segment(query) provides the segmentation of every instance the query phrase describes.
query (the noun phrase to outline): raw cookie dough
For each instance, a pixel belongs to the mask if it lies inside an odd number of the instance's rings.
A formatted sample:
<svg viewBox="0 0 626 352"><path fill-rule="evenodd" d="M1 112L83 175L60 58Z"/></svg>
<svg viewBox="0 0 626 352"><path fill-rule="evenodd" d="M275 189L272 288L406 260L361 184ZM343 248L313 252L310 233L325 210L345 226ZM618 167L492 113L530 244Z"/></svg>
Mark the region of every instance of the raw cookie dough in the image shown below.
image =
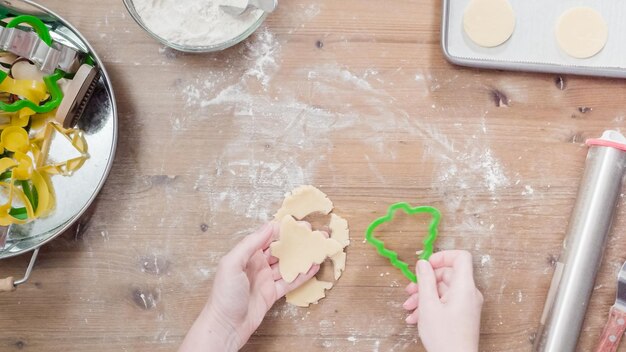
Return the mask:
<svg viewBox="0 0 626 352"><path fill-rule="evenodd" d="M338 280L342 274L345 268L346 264L346 254L343 250L334 255L330 258L333 264L334 274L334 280Z"/></svg>
<svg viewBox="0 0 626 352"><path fill-rule="evenodd" d="M299 187L287 194L282 206L275 216L275 220L280 222L284 221L291 222L295 222L294 218L301 219L312 213L316 213L329 214L333 209L333 204L324 193L312 186L308 185ZM334 241L339 248L338 251L330 256L333 265L335 281L339 279L345 268L346 264L346 252L343 250L350 244L348 224L346 220L335 214L331 214L330 221L328 225L330 232L330 241ZM325 297L325 290L333 287L333 282L318 281L315 277L287 295L287 302L302 307L307 307L312 303L317 303L320 299ZM292 250L294 256L298 256L301 250ZM279 257L279 269L282 275L282 267L281 260ZM310 261L305 271L309 269L312 264ZM281 227L281 238L283 233L282 225ZM300 270L305 270L303 265ZM304 252L309 251L308 247ZM273 250L272 255L276 256Z"/></svg>
<svg viewBox="0 0 626 352"><path fill-rule="evenodd" d="M314 276L312 279L308 281L298 288L292 291L286 295L286 299L288 303L301 307L308 307L312 303L317 304L320 299L325 297L325 290L332 288L333 284L334 283L322 281L318 281Z"/></svg>
<svg viewBox="0 0 626 352"><path fill-rule="evenodd" d="M335 240L339 242L344 248L350 244L349 236L349 232L347 220L346 220L339 216L335 214L331 214L331 218L330 222L329 227L331 231L330 237Z"/></svg>
<svg viewBox="0 0 626 352"><path fill-rule="evenodd" d="M329 225L331 231L330 238L335 240L339 242L344 248L348 246L350 242L349 237L349 232L347 220L335 214L331 214L331 219ZM346 253L342 251L330 257L333 264L334 272L334 279L338 280L342 274L345 268L346 264Z"/></svg>
<svg viewBox="0 0 626 352"><path fill-rule="evenodd" d="M608 36L608 28L606 23L599 12L591 8L585 7L577 7L569 10L562 14L558 21L556 29L556 37L559 47L570 56L581 59L592 57L601 51L607 42Z"/></svg>
<svg viewBox="0 0 626 352"><path fill-rule="evenodd" d="M326 195L318 189L310 185L305 185L295 189L289 194L287 194L281 207L275 215L275 220L279 221L287 215L291 215L300 220L312 213L317 213L328 214L333 209L333 205Z"/></svg>
<svg viewBox="0 0 626 352"><path fill-rule="evenodd" d="M472 0L468 5L465 11L463 19L463 24L464 30L470 39L478 45L485 47L495 47L500 45L508 40L514 31L516 21L514 12L508 0Z"/></svg>
<svg viewBox="0 0 626 352"><path fill-rule="evenodd" d="M293 282L299 274L307 272L313 264L321 264L326 258L334 255L342 251L343 247L337 241L325 237L323 233L319 231L312 231L305 227L298 224L296 220L290 216L285 216L282 220L280 226L280 238L277 242L273 242L270 246L272 256L279 259L279 268L281 275L286 282Z"/></svg>

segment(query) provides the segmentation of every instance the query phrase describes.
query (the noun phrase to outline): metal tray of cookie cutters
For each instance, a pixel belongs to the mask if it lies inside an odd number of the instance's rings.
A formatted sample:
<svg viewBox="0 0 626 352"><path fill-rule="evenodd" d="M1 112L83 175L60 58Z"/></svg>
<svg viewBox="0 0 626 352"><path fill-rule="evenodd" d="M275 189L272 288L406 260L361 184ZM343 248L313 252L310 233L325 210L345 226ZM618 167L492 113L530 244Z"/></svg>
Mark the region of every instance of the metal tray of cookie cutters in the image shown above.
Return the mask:
<svg viewBox="0 0 626 352"><path fill-rule="evenodd" d="M82 116L78 122L78 126L83 132L88 145L89 157L81 168L68 177L52 176L50 181L54 190L56 205L51 214L24 225L10 225L4 245L0 245L0 260L29 252L33 252L29 273L40 247L63 232L76 222L92 203L105 182L112 165L117 141L117 114L115 98L109 77L100 59L86 39L68 22L43 6L28 0L2 0L0 4L0 13L15 15L33 15L42 20L49 27L53 41L71 48L64 53L59 52L59 58L66 54L81 53L90 55L101 74L93 94ZM55 60L49 62L55 67L66 64L72 65L71 61ZM28 276L15 282L17 284L22 283ZM0 46L2 43L2 34L0 34Z"/></svg>
<svg viewBox="0 0 626 352"><path fill-rule="evenodd" d="M491 48L484 48L473 43L463 31L463 15L471 0L443 0L441 42L444 55L451 62L459 65L480 68L598 76L626 78L626 41L624 37L626 30L626 1L602 1L588 0L566 1L525 0L523 1L509 0L515 14L516 22L513 34L506 42L499 46ZM577 59L569 56L559 48L555 35L555 27L558 19L568 9L581 6L595 9L602 15L608 27L608 39L604 48L595 56L585 59Z"/></svg>

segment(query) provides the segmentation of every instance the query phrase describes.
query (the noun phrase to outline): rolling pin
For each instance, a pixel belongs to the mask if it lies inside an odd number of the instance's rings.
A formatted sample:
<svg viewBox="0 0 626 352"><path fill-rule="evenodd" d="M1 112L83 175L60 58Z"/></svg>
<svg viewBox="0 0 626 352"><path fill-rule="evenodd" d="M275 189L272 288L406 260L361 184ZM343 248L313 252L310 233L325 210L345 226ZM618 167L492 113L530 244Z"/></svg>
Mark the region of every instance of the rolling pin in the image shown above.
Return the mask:
<svg viewBox="0 0 626 352"><path fill-rule="evenodd" d="M587 144L589 148L585 165L585 169L574 208L572 212L561 255L557 263L544 309L533 351L565 352L575 351L590 297L592 293L597 272L598 272L621 188L623 176L626 168L626 138L617 131L605 131L601 138L588 140Z"/></svg>

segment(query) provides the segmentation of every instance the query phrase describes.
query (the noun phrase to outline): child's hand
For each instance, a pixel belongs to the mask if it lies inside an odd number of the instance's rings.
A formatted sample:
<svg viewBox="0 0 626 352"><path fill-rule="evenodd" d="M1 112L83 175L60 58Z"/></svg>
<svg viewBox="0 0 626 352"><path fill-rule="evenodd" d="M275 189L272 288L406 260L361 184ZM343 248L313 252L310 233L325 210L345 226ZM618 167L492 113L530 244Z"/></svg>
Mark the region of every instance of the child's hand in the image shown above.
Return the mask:
<svg viewBox="0 0 626 352"><path fill-rule="evenodd" d="M413 311L405 321L410 324L418 323L418 333L425 348L431 352L449 352L466 351L471 352L478 351L481 313L483 297L474 284L471 254L465 251L443 251L432 255L429 261L420 260L417 264L418 284L410 283L405 290L411 295L403 305L406 310Z"/></svg>
<svg viewBox="0 0 626 352"><path fill-rule="evenodd" d="M242 347L257 328L274 303L288 292L296 288L316 274L319 269L318 265L313 266L308 273L300 275L293 283L285 283L279 272L276 259L269 254L268 248L271 241L278 235L279 229L277 224L268 224L258 231L247 236L220 260L209 301L187 335L179 351L235 351Z"/></svg>

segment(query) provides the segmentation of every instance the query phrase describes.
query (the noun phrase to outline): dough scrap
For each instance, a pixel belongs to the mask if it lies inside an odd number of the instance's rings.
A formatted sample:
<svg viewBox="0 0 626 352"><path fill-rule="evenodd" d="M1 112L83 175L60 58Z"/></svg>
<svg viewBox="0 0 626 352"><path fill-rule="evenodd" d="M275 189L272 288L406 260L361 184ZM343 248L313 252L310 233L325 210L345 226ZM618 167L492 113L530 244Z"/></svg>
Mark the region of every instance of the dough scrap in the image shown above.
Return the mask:
<svg viewBox="0 0 626 352"><path fill-rule="evenodd" d="M485 47L495 47L500 45L507 41L511 36L514 30L516 21L514 12L512 7L508 0L472 0L468 5L465 11L463 19L463 26L464 30L470 39L478 45Z"/></svg>
<svg viewBox="0 0 626 352"><path fill-rule="evenodd" d="M300 220L310 214L318 212L327 215L333 208L333 204L323 192L311 185L304 185L295 189L290 193L286 195L281 207L275 215L275 220L279 221L288 214Z"/></svg>
<svg viewBox="0 0 626 352"><path fill-rule="evenodd" d="M313 264L320 264L328 257L335 255L343 249L339 242L325 237L323 233L319 231L312 231L305 227L298 224L296 220L290 216L285 216L282 220L280 226L280 239L270 245L271 254L279 259L279 268L281 275L286 282L293 282L298 275L307 272Z"/></svg>
<svg viewBox="0 0 626 352"><path fill-rule="evenodd" d="M330 220L329 227L331 231L330 238L335 240L339 242L345 249L350 243L349 234L349 230L347 220L333 213ZM334 279L337 280L341 277L346 265L346 251L342 251L330 257L333 264L334 274Z"/></svg>
<svg viewBox="0 0 626 352"><path fill-rule="evenodd" d="M345 269L346 263L346 252L342 251L330 257L333 264L334 274L334 279L337 280L341 277L342 274Z"/></svg>
<svg viewBox="0 0 626 352"><path fill-rule="evenodd" d="M344 248L350 244L349 233L348 225L347 220L333 213L330 220L329 227L331 231L330 238L331 238L339 242Z"/></svg>
<svg viewBox="0 0 626 352"><path fill-rule="evenodd" d="M557 22L556 33L556 37L559 47L570 56L581 59L592 57L601 51L604 47L608 39L608 27L601 14L597 11L591 8L585 7L577 7L569 10L562 14Z"/></svg>
<svg viewBox="0 0 626 352"><path fill-rule="evenodd" d="M325 297L325 290L332 288L333 283L324 281L320 281L313 277L312 279L306 282L301 286L291 292L286 294L286 299L288 303L301 307L307 307L311 304L317 304L319 300Z"/></svg>

